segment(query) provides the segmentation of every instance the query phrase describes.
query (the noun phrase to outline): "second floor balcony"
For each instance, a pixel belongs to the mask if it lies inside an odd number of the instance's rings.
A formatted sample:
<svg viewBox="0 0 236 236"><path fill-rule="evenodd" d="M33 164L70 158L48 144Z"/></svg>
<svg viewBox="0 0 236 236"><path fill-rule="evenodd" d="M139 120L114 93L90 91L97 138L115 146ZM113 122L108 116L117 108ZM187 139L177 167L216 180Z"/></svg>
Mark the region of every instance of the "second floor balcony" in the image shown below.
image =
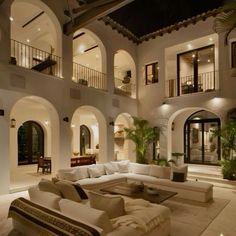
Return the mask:
<svg viewBox="0 0 236 236"><path fill-rule="evenodd" d="M214 91L216 88L215 75L216 71L211 71L209 72L201 73L196 76L190 75L192 76L187 76L181 77L178 79L172 79L166 80L165 89L166 93L166 97L173 97L180 96L186 94L190 94L194 93L205 92Z"/></svg>

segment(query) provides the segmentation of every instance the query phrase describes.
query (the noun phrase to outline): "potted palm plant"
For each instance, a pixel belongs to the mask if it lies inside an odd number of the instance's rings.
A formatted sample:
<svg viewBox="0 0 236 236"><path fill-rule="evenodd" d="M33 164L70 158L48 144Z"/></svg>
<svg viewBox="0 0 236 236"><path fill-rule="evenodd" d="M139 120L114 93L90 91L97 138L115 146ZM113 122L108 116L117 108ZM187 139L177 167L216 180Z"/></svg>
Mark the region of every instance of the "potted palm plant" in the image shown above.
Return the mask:
<svg viewBox="0 0 236 236"><path fill-rule="evenodd" d="M221 130L216 130L212 131L214 136L219 136L221 140L222 152L222 159L220 163L222 167L222 172L223 176L225 179L236 180L236 158L235 154L236 150L236 120L229 120Z"/></svg>
<svg viewBox="0 0 236 236"><path fill-rule="evenodd" d="M132 117L133 119L134 128L123 128L126 133L126 139L130 139L131 140L135 143L136 147L136 162L138 163L142 163L144 164L148 162L146 156L147 149L150 144L159 138L160 129L158 128L153 129L155 128L149 126L149 122L146 120L135 117Z"/></svg>

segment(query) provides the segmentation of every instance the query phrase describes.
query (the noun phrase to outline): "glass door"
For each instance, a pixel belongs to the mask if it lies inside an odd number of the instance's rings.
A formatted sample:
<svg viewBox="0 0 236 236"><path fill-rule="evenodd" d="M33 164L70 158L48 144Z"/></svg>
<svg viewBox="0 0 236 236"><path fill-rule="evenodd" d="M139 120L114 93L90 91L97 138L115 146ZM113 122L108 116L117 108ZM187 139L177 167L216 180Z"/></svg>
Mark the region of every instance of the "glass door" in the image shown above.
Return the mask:
<svg viewBox="0 0 236 236"><path fill-rule="evenodd" d="M212 132L214 130L218 130L220 127L220 123L219 119L198 119L196 120L188 120L185 129L185 153L187 153L186 157L185 162L189 163L202 164L218 164L218 160L220 160L220 139L217 137L213 137Z"/></svg>

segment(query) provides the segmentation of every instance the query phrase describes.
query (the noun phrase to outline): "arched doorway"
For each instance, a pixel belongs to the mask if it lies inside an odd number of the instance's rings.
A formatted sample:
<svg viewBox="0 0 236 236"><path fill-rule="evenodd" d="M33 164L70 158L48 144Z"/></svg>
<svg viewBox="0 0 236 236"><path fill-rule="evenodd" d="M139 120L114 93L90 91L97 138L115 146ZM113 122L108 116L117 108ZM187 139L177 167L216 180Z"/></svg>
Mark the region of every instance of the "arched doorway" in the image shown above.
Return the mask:
<svg viewBox="0 0 236 236"><path fill-rule="evenodd" d="M220 159L220 137L214 137L212 133L213 130L220 130L220 119L214 114L205 110L201 110L196 112L189 116L185 123L184 128L184 152L186 153L185 158L185 163L216 165Z"/></svg>
<svg viewBox="0 0 236 236"><path fill-rule="evenodd" d="M42 127L37 122L33 121L26 121L19 127L18 132L18 165L36 164L37 163L40 156L44 156L44 132Z"/></svg>
<svg viewBox="0 0 236 236"><path fill-rule="evenodd" d="M106 131L107 133L106 121L103 114L96 108L91 106L82 106L76 110L72 117L71 126L73 135L72 146L71 145L72 150L72 154L75 156L81 155L88 154L96 155L98 162L107 162L107 138Z"/></svg>
<svg viewBox="0 0 236 236"><path fill-rule="evenodd" d="M80 128L80 154L82 155L86 154L86 150L91 148L91 136L89 128L85 125L81 125Z"/></svg>

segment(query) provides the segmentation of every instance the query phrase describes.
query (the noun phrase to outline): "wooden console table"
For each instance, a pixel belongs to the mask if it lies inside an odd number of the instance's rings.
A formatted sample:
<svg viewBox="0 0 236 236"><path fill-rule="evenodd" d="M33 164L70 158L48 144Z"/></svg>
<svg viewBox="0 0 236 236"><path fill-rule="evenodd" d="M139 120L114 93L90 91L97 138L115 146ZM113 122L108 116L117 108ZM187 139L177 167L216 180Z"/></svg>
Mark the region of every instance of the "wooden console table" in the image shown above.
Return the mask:
<svg viewBox="0 0 236 236"><path fill-rule="evenodd" d="M87 156L83 156L75 157L71 158L71 167L79 166L83 165L96 164L96 155L85 155Z"/></svg>

